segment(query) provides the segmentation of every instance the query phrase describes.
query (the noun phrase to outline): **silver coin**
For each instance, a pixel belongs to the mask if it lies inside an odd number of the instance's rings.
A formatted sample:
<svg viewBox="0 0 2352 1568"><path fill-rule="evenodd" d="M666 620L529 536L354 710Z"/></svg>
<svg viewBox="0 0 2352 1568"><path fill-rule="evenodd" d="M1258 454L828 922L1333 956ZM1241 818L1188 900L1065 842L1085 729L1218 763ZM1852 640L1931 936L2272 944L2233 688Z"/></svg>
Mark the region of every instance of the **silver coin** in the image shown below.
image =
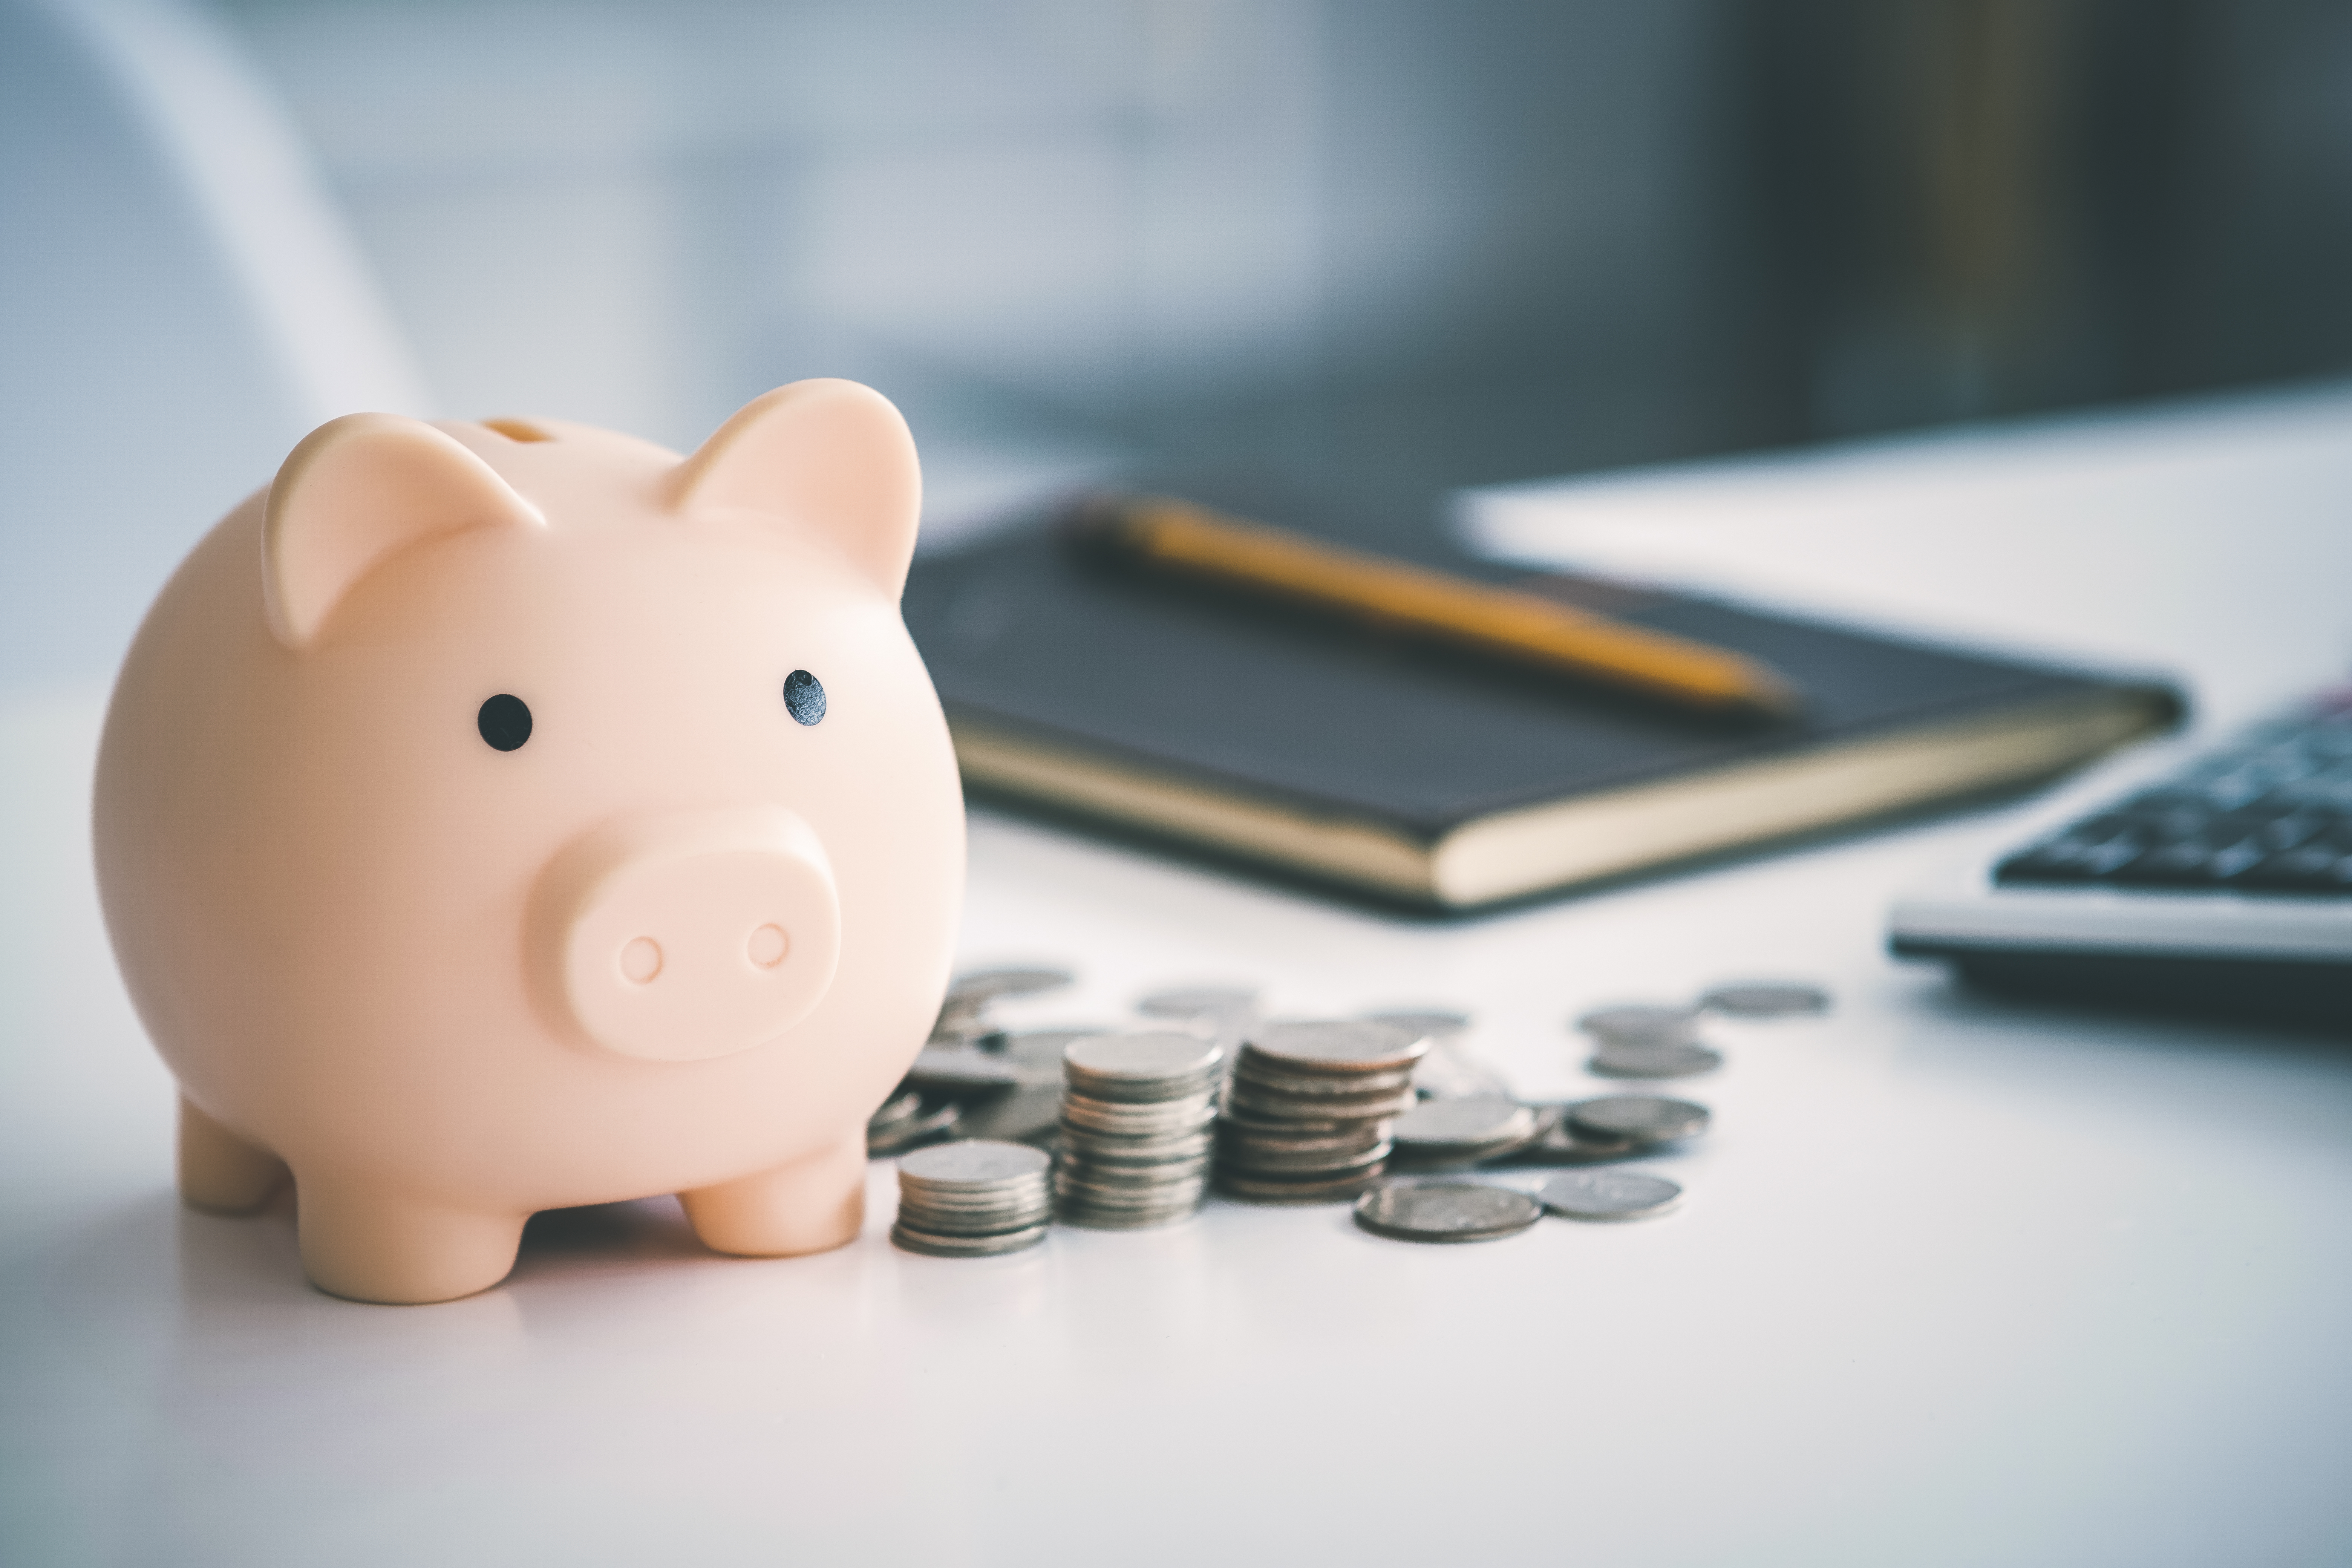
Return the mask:
<svg viewBox="0 0 2352 1568"><path fill-rule="evenodd" d="M1423 1100L1399 1117L1391 1131L1400 1155L1461 1152L1524 1141L1537 1131L1536 1114L1527 1107L1500 1097L1478 1096Z"/></svg>
<svg viewBox="0 0 2352 1568"><path fill-rule="evenodd" d="M887 1131L910 1121L920 1112L921 1100L919 1091L908 1090L895 1095L871 1114L867 1126L869 1133Z"/></svg>
<svg viewBox="0 0 2352 1568"><path fill-rule="evenodd" d="M1065 1049L1075 1040L1119 1032L1115 1027L1065 1027L999 1033L987 1047L1021 1066L1046 1068L1058 1079L1063 1070Z"/></svg>
<svg viewBox="0 0 2352 1568"><path fill-rule="evenodd" d="M936 1093L981 1093L1006 1091L1019 1087L1024 1079L1017 1067L996 1054L964 1045L932 1045L920 1049L908 1072L906 1081L920 1089Z"/></svg>
<svg viewBox="0 0 2352 1568"><path fill-rule="evenodd" d="M1393 1072L1410 1069L1427 1052L1428 1037L1399 1026L1363 1019L1279 1020L1253 1027L1244 1048L1244 1062L1255 1058L1275 1070L1330 1074Z"/></svg>
<svg viewBox="0 0 2352 1568"><path fill-rule="evenodd" d="M1150 1137L1168 1136L1207 1128L1216 1117L1214 1095L1207 1092L1169 1100L1133 1102L1105 1101L1076 1092L1066 1092L1061 1102L1061 1118L1066 1124L1100 1134Z"/></svg>
<svg viewBox="0 0 2352 1568"><path fill-rule="evenodd" d="M1051 1229L1050 1224L1041 1224L1028 1228L992 1236L967 1237L936 1235L894 1224L890 1234L893 1243L905 1250L935 1257L961 1258L1001 1255L1031 1247L1044 1240Z"/></svg>
<svg viewBox="0 0 2352 1568"><path fill-rule="evenodd" d="M1297 1152L1261 1150L1241 1151L1226 1146L1217 1151L1216 1166L1221 1172L1274 1179L1338 1178L1351 1172L1360 1172L1389 1158L1391 1149L1385 1140L1366 1148L1353 1151Z"/></svg>
<svg viewBox="0 0 2352 1568"><path fill-rule="evenodd" d="M1058 1079L1050 1083L1028 1085L1013 1093L982 1100L964 1108L954 1130L957 1137L1034 1144L1052 1135L1059 1125L1063 1103L1063 1091Z"/></svg>
<svg viewBox="0 0 2352 1568"><path fill-rule="evenodd" d="M1219 1045L1198 1036L1171 1032L1094 1036L1072 1041L1065 1047L1064 1061L1072 1084L1084 1084L1107 1097L1161 1099L1170 1086L1182 1086L1178 1092L1191 1093L1193 1086L1212 1081L1221 1070L1224 1055Z"/></svg>
<svg viewBox="0 0 2352 1568"><path fill-rule="evenodd" d="M945 1143L911 1153L899 1162L900 1180L935 1188L970 1188L1041 1176L1051 1167L1050 1158L1032 1146L981 1140Z"/></svg>
<svg viewBox="0 0 2352 1568"><path fill-rule="evenodd" d="M1362 1016L1373 1021L1395 1024L1423 1037L1437 1040L1446 1040L1466 1032L1472 1025L1471 1016L1462 1012L1442 1009L1387 1009L1368 1013Z"/></svg>
<svg viewBox="0 0 2352 1568"><path fill-rule="evenodd" d="M946 1134L956 1126L961 1113L959 1106L951 1101L930 1108L910 1121L894 1125L882 1133L869 1130L867 1142L869 1157L883 1157L901 1152Z"/></svg>
<svg viewBox="0 0 2352 1568"><path fill-rule="evenodd" d="M1579 1136L1604 1140L1629 1140L1645 1145L1696 1137L1707 1130L1711 1116L1706 1108L1687 1101L1648 1096L1612 1096L1580 1102L1567 1109L1567 1120L1570 1131Z"/></svg>
<svg viewBox="0 0 2352 1568"><path fill-rule="evenodd" d="M1556 1215L1581 1220L1615 1221L1646 1218L1664 1213L1678 1202L1683 1189L1674 1182L1645 1173L1620 1171L1580 1171L1555 1176L1544 1183L1538 1193L1544 1205Z"/></svg>
<svg viewBox="0 0 2352 1568"><path fill-rule="evenodd" d="M1605 1041L1588 1064L1590 1070L1601 1076L1640 1079L1663 1079L1695 1076L1717 1070L1723 1065L1723 1057L1712 1048L1694 1043L1665 1042L1639 1044Z"/></svg>
<svg viewBox="0 0 2352 1568"><path fill-rule="evenodd" d="M1524 1232L1544 1215L1544 1205L1528 1194L1506 1188L1471 1183L1429 1183L1415 1184L1391 1182L1366 1193L1356 1202L1355 1222L1369 1232L1397 1239L1445 1243L1494 1239Z"/></svg>
<svg viewBox="0 0 2352 1568"><path fill-rule="evenodd" d="M1035 994L1071 985L1076 976L1068 970L1055 967L1008 966L968 973L956 978L946 993L950 1003L970 1004L989 1001L998 997Z"/></svg>
<svg viewBox="0 0 2352 1568"><path fill-rule="evenodd" d="M1803 983L1778 982L1745 982L1717 986L1708 991L1701 1000L1702 1007L1730 1016L1747 1017L1775 1017L1826 1012L1831 1002L1828 993L1822 988Z"/></svg>
<svg viewBox="0 0 2352 1568"><path fill-rule="evenodd" d="M1578 1029L1607 1041L1632 1044L1680 1043L1695 1037L1698 1014L1695 1007L1652 1005L1621 1005L1590 1011L1575 1020Z"/></svg>
<svg viewBox="0 0 2352 1568"><path fill-rule="evenodd" d="M1287 1122L1301 1126L1340 1127L1353 1123L1389 1120L1403 1113L1417 1102L1411 1089L1369 1097L1318 1097L1312 1099L1282 1096L1237 1082L1230 1086L1224 1100L1229 1110L1260 1121Z"/></svg>
<svg viewBox="0 0 2352 1568"><path fill-rule="evenodd" d="M1564 1125L1554 1123L1545 1133L1527 1144L1500 1152L1490 1163L1496 1165L1532 1165L1548 1166L1599 1164L1640 1157L1652 1152L1652 1146L1624 1139L1599 1140L1578 1136Z"/></svg>
<svg viewBox="0 0 2352 1568"><path fill-rule="evenodd" d="M1258 994L1255 989L1233 985L1197 985L1163 989L1142 997L1137 1005L1137 1010L1147 1016L1181 1019L1225 1016L1248 1011L1255 1006Z"/></svg>
<svg viewBox="0 0 2352 1568"><path fill-rule="evenodd" d="M1311 1204L1345 1201L1359 1195L1385 1174L1384 1161L1335 1178L1286 1179L1221 1170L1214 1176L1215 1190L1229 1196L1258 1204Z"/></svg>
<svg viewBox="0 0 2352 1568"><path fill-rule="evenodd" d="M1251 1055L1235 1065L1234 1080L1282 1094L1308 1098L1402 1092L1416 1083L1414 1071L1344 1074L1285 1072Z"/></svg>
<svg viewBox="0 0 2352 1568"><path fill-rule="evenodd" d="M1429 1051L1411 1076L1414 1089L1423 1098L1455 1098L1482 1095L1510 1096L1509 1084L1499 1074L1470 1057L1456 1043L1442 1038L1434 1038Z"/></svg>

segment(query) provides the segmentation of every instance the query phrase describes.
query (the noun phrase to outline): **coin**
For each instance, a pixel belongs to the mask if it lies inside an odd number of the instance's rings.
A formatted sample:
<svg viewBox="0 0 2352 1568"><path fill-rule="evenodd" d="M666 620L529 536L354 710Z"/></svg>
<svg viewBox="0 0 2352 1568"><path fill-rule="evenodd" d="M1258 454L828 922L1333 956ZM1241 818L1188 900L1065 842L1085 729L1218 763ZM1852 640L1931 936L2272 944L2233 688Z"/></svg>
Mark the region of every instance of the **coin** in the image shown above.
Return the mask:
<svg viewBox="0 0 2352 1568"><path fill-rule="evenodd" d="M895 1094L872 1114L868 1122L868 1133L893 1129L913 1119L920 1111L921 1099L919 1092L908 1089Z"/></svg>
<svg viewBox="0 0 2352 1568"><path fill-rule="evenodd" d="M1539 1131L1534 1111L1507 1099L1489 1095L1424 1100L1398 1118L1391 1131L1398 1155L1419 1158L1457 1156L1475 1158L1479 1152L1504 1147L1528 1140Z"/></svg>
<svg viewBox="0 0 2352 1568"><path fill-rule="evenodd" d="M1001 1255L1031 1247L1045 1239L1051 1226L1042 1222L1032 1226L991 1235L972 1237L946 1236L919 1230L902 1224L893 1224L890 1235L893 1243L907 1251L937 1257L958 1258Z"/></svg>
<svg viewBox="0 0 2352 1568"><path fill-rule="evenodd" d="M950 984L947 994L950 1003L965 1004L982 1003L1000 997L1040 993L1070 985L1075 978L1070 971L1056 967L1025 967L1010 966L972 972L960 976Z"/></svg>
<svg viewBox="0 0 2352 1568"><path fill-rule="evenodd" d="M1651 1146L1627 1139L1601 1140L1577 1135L1559 1121L1554 1111L1554 1121L1540 1137L1493 1157L1489 1163L1497 1165L1540 1165L1549 1166L1597 1164L1638 1157L1651 1152Z"/></svg>
<svg viewBox="0 0 2352 1568"><path fill-rule="evenodd" d="M1388 1009L1363 1014L1368 1020L1394 1024L1419 1035L1438 1040L1446 1040L1468 1031L1472 1021L1468 1014L1443 1009Z"/></svg>
<svg viewBox="0 0 2352 1568"><path fill-rule="evenodd" d="M1576 1135L1601 1140L1623 1139L1645 1144L1680 1141L1706 1131L1710 1118L1707 1109L1691 1102L1650 1096L1613 1096L1586 1100L1569 1107L1567 1113L1568 1126Z"/></svg>
<svg viewBox="0 0 2352 1568"><path fill-rule="evenodd" d="M1675 1205L1683 1192L1673 1181L1644 1173L1618 1171L1581 1171L1553 1176L1538 1192L1545 1207L1564 1217L1599 1221L1634 1220L1660 1215Z"/></svg>
<svg viewBox="0 0 2352 1568"><path fill-rule="evenodd" d="M1339 1175L1321 1174L1289 1177L1275 1173L1245 1173L1220 1167L1213 1181L1218 1191L1250 1202L1268 1204L1307 1204L1342 1201L1358 1196L1385 1173L1385 1157L1364 1166L1349 1168Z"/></svg>
<svg viewBox="0 0 2352 1568"><path fill-rule="evenodd" d="M1017 1088L1023 1080L1018 1068L997 1054L964 1045L933 1045L920 1049L908 1072L907 1082L929 1093L962 1095L999 1093Z"/></svg>
<svg viewBox="0 0 2352 1568"><path fill-rule="evenodd" d="M910 1120L895 1123L886 1130L877 1131L869 1127L867 1142L869 1157L882 1157L912 1148L945 1134L957 1124L961 1113L958 1105L950 1101L932 1106Z"/></svg>
<svg viewBox="0 0 2352 1568"><path fill-rule="evenodd" d="M1675 1043L1690 1040L1696 1032L1697 1014L1694 1007L1650 1005L1621 1005L1587 1012L1576 1020L1578 1029L1610 1042L1634 1044Z"/></svg>
<svg viewBox="0 0 2352 1568"><path fill-rule="evenodd" d="M1034 1148L1006 1143L976 1141L949 1143L908 1154L899 1163L901 1181L940 1188L992 1186L1045 1175L1051 1167L1051 1159Z"/></svg>
<svg viewBox="0 0 2352 1568"><path fill-rule="evenodd" d="M1013 1093L987 1098L963 1107L953 1131L957 1137L1037 1144L1048 1140L1057 1129L1064 1094L1059 1080L1048 1083L1027 1085Z"/></svg>
<svg viewBox="0 0 2352 1568"><path fill-rule="evenodd" d="M1701 999L1703 1008L1742 1017L1773 1017L1825 1012L1831 1003L1827 991L1805 983L1772 982L1745 982L1717 986L1708 991Z"/></svg>
<svg viewBox="0 0 2352 1568"><path fill-rule="evenodd" d="M1723 1057L1712 1048L1694 1043L1665 1042L1641 1044L1605 1041L1588 1064L1590 1070L1602 1076L1643 1079L1660 1079L1694 1076L1716 1070L1723 1065Z"/></svg>
<svg viewBox="0 0 2352 1568"><path fill-rule="evenodd" d="M1138 1011L1148 1016L1179 1019L1222 1016L1253 1010L1257 1001L1256 990L1236 985L1196 985L1171 988L1147 994L1137 1003Z"/></svg>
<svg viewBox="0 0 2352 1568"><path fill-rule="evenodd" d="M1161 1100L1192 1096L1215 1081L1223 1063L1223 1051L1213 1042L1193 1035L1168 1032L1095 1036L1073 1041L1064 1048L1064 1066L1071 1089L1097 1099L1123 1100Z"/></svg>
<svg viewBox="0 0 2352 1568"><path fill-rule="evenodd" d="M1525 1231L1542 1216L1545 1205L1528 1194L1506 1188L1472 1183L1429 1183L1415 1184L1391 1182L1361 1194L1355 1206L1355 1222L1369 1232L1396 1239L1444 1243L1468 1242L1499 1238Z"/></svg>
<svg viewBox="0 0 2352 1568"><path fill-rule="evenodd" d="M1251 1031L1243 1048L1243 1064L1259 1061L1274 1070L1312 1073L1381 1073L1408 1070L1427 1052L1428 1037L1393 1024L1358 1019L1340 1020L1280 1020L1257 1026Z"/></svg>

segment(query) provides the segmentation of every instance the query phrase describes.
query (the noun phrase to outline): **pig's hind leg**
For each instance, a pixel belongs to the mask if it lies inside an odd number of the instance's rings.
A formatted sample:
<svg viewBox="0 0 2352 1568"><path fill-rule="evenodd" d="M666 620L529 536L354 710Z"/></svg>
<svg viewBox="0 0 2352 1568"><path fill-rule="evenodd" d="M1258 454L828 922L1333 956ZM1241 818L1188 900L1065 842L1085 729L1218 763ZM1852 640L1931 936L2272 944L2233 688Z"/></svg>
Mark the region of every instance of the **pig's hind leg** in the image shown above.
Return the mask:
<svg viewBox="0 0 2352 1568"><path fill-rule="evenodd" d="M180 1100L177 1160L179 1190L184 1203L194 1209L222 1214L247 1214L260 1207L289 1173L280 1159L232 1133L183 1096Z"/></svg>
<svg viewBox="0 0 2352 1568"><path fill-rule="evenodd" d="M296 1172L299 1240L304 1270L313 1284L327 1293L354 1300L390 1304L426 1303L467 1296L496 1285L513 1269L527 1215L460 1210L410 1193L386 1190L374 1182L335 1173Z"/></svg>
<svg viewBox="0 0 2352 1568"><path fill-rule="evenodd" d="M789 1256L822 1251L846 1244L858 1235L863 1222L866 1157L864 1127L837 1145L783 1166L678 1195L697 1237L715 1251L747 1256Z"/></svg>

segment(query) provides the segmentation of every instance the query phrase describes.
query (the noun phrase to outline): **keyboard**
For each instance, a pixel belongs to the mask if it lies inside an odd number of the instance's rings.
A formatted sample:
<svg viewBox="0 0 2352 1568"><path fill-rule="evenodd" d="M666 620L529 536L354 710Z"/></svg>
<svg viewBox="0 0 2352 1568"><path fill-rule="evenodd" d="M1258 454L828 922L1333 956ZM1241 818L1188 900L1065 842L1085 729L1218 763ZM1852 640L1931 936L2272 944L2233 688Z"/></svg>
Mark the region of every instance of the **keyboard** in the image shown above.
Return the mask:
<svg viewBox="0 0 2352 1568"><path fill-rule="evenodd" d="M1979 863L1899 898L1890 918L1889 946L1897 956L1948 963L1962 980L1986 990L2104 1005L2352 1026L2352 692L2342 692L2249 730L2087 811L2075 810Z"/></svg>
<svg viewBox="0 0 2352 1568"><path fill-rule="evenodd" d="M1999 884L2217 889L2317 897L2352 897L2352 710L2328 709L2265 725L2127 797L2000 861L1993 875Z"/></svg>

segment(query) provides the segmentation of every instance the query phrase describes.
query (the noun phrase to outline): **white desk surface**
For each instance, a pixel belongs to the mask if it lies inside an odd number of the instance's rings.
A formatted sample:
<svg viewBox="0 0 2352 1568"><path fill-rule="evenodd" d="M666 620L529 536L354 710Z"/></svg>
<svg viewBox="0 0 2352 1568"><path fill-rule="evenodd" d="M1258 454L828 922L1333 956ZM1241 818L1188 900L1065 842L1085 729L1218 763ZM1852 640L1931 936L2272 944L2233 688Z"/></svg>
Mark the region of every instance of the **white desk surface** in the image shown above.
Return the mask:
<svg viewBox="0 0 2352 1568"><path fill-rule="evenodd" d="M1074 962L1083 988L1017 1010L1027 1022L1114 1020L1143 988L1188 977L1257 979L1287 1012L1431 1001L1475 1009L1478 1047L1531 1093L1592 1091L1562 1020L1607 999L1678 996L1737 974L1816 977L1837 994L1827 1019L1721 1029L1731 1066L1690 1086L1718 1128L1697 1151L1655 1163L1688 1188L1682 1213L1620 1227L1553 1221L1495 1245L1423 1248L1358 1233L1342 1208L1262 1209L1223 1203L1158 1233L1059 1231L1034 1252L979 1262L908 1257L884 1240L894 1184L877 1165L868 1233L852 1247L803 1261L733 1261L701 1253L667 1200L580 1215L534 1238L507 1285L460 1303L398 1310L341 1303L302 1284L286 1212L240 1222L184 1214L169 1189L172 1097L114 979L88 876L84 801L100 691L18 692L0 710L0 1560L20 1564L1598 1563L1622 1564L2177 1564L2342 1563L2352 1542L2352 1047L2294 1034L2013 1009L1974 999L1882 954L1884 907L1903 880L2008 831L2000 813L1953 818L1475 921L1431 925L1361 912L984 815L974 819L967 956ZM2165 462L2189 447L2294 477L2257 510L2166 531L2154 550L2100 563L2048 630L2136 656L2173 624L2188 671L2242 708L2335 675L2352 643L2352 398L2334 395L2154 421ZM1889 602L1999 603L2005 565L1919 539L1924 587L1896 539L1874 541ZM2053 536L2166 479L2126 462L2100 486L2022 480L2004 516ZM1974 439L1968 461L1992 477L2073 449L2112 470L2113 426ZM1898 500L1953 453L1930 443L1858 455ZM2150 617L2152 596L2240 576L2250 552L2273 587ZM1555 494L1542 548L1579 559L1580 491Z"/></svg>

